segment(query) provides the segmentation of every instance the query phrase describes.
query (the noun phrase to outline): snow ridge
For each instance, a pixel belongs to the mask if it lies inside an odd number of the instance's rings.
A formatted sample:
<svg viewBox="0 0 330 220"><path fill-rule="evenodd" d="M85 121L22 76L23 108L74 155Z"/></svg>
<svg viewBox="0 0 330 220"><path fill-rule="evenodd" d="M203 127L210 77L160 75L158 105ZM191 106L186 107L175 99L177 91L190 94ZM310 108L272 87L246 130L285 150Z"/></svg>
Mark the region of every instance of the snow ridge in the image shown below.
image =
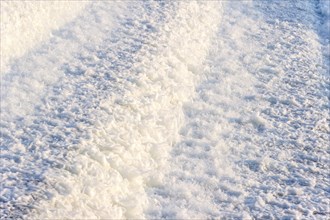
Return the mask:
<svg viewBox="0 0 330 220"><path fill-rule="evenodd" d="M41 95L31 111L20 116L20 111L14 117L5 112L10 108L4 108L4 119L1 126L4 133L1 138L3 156L0 161L4 165L1 171L2 193L1 215L7 217L27 216L33 218L143 218L148 202L146 187L161 185L163 176L162 172L168 153L177 137L179 129L183 120L182 103L190 99L204 59L207 55L210 44L210 37L215 31L220 18L221 4L217 2L194 2L130 2L122 16L117 16L118 27L112 30L108 38L94 44L88 39L78 39L81 46L81 53L73 48L66 61L60 60L55 70L61 73L56 82L41 89ZM110 2L96 2L87 14L94 14L94 20L101 24L109 18L104 16L114 9ZM12 99L8 97L15 92L15 80L9 80L4 92L5 96L3 103L7 106ZM34 84L28 84L24 90L20 90L20 94L26 95L34 89ZM61 32L66 36L71 36L70 31L78 28L82 23ZM37 54L31 61L31 65L42 56ZM47 52L41 55L52 59L52 53ZM54 64L45 70L53 71Z"/></svg>
<svg viewBox="0 0 330 220"><path fill-rule="evenodd" d="M196 88L194 99L185 104L185 122L180 131L181 136L171 152L163 185L149 188L150 204L147 214L149 219L220 219L329 219L329 207L329 149L329 87L328 60L322 60L322 40L319 35L319 16L313 1L227 1L224 6L223 18L209 55L205 63L205 77Z"/></svg>

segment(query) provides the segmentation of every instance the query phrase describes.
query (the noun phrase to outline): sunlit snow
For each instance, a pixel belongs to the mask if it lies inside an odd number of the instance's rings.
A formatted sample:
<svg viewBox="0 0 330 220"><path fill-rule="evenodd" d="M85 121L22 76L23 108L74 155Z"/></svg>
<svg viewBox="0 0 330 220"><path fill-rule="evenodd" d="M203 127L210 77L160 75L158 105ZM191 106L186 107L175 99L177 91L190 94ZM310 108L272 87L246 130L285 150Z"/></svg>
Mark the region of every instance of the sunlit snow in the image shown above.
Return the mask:
<svg viewBox="0 0 330 220"><path fill-rule="evenodd" d="M280 1L243 1L1 1L1 65L0 208L1 219L280 219L330 219L330 182L329 175L330 151L329 104L330 30L330 3L326 0Z"/></svg>

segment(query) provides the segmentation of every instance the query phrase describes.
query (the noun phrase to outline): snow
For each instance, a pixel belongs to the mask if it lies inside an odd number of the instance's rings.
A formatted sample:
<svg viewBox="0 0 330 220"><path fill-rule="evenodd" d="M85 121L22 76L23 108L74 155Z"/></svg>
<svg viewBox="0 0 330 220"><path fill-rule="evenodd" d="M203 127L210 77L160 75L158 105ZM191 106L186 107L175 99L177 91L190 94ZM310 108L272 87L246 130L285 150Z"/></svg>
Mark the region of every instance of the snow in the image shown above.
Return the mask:
<svg viewBox="0 0 330 220"><path fill-rule="evenodd" d="M327 25L329 24L330 12L330 5L329 1L325 0L320 0L319 3L319 5L321 12L325 17L324 21L326 21L323 23L327 23ZM329 29L328 30L329 32Z"/></svg>
<svg viewBox="0 0 330 220"><path fill-rule="evenodd" d="M327 63L322 58L322 47L318 34L316 7L312 2L303 1L297 2L282 1L268 2L258 1L226 2L222 21L217 35L213 41L212 50L207 59L208 70L201 73L205 78L195 89L196 98L185 104L185 124L181 129L181 138L174 145L165 175L164 185L148 189L151 204L147 212L150 219L166 218L171 219L211 219L218 218L241 219L326 219L329 214L329 183L327 165L329 161L329 101L325 94L329 94L329 79L325 68Z"/></svg>
<svg viewBox="0 0 330 220"><path fill-rule="evenodd" d="M20 57L41 42L49 39L53 31L59 28L79 15L79 12L89 3L86 1L81 1L77 2L64 0L66 1L1 1L1 76L8 70L11 60Z"/></svg>
<svg viewBox="0 0 330 220"><path fill-rule="evenodd" d="M133 1L55 2L1 2L1 52L5 70L1 69L0 214L1 218L48 219L211 219L218 218L241 219L327 219L330 213L329 174L327 167L329 163L329 67L327 23L329 19L328 1L251 1ZM9 36L15 40L17 46L10 43ZM27 35L20 37L23 29L27 30Z"/></svg>
<svg viewBox="0 0 330 220"><path fill-rule="evenodd" d="M319 3L318 7L319 7L320 16L322 17L321 22L321 26L320 30L319 30L322 35L324 48L323 50L327 60L330 62L330 1L326 0L320 0Z"/></svg>
<svg viewBox="0 0 330 220"><path fill-rule="evenodd" d="M166 163L166 156L178 134L178 130L182 123L182 103L188 100L193 91L195 81L199 78L196 74L208 52L210 37L218 26L220 12L218 3L176 2L171 3L151 2L119 3L113 2L97 2L83 12L84 16L63 28L47 43L24 59L16 63L15 71L9 74L3 84L2 103L4 131L3 141L6 145L2 152L7 155L17 154L17 159L3 158L2 164L10 169L2 172L3 176L5 216L26 216L33 218L101 218L143 218L148 202L145 187L162 184L162 170ZM33 187L25 182L34 182L37 178L38 185ZM19 167L19 171L13 171L8 167ZM19 144L26 152L16 148ZM10 207L14 207L15 213L10 212ZM30 74L24 74L28 66ZM47 85L37 86L39 81L42 85L46 81ZM24 112L18 106L26 106ZM35 81L28 83L33 75ZM46 69L48 74L41 75ZM30 170L29 176L24 175Z"/></svg>

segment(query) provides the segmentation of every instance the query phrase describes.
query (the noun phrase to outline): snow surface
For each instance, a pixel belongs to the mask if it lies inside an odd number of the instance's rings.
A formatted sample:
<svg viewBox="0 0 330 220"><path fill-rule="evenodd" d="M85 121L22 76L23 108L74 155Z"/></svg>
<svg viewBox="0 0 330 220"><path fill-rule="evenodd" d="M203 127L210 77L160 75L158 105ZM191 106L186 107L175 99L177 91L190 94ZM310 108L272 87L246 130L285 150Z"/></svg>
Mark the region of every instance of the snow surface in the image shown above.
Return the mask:
<svg viewBox="0 0 330 220"><path fill-rule="evenodd" d="M329 2L325 0L287 1L251 1L98 1L83 4L73 9L75 2L70 2L70 8L57 1L58 7L52 8L53 2L21 2L1 4L1 17L6 6L6 17L12 17L4 29L16 39L21 49L7 41L1 45L1 52L8 51L4 59L7 66L1 74L0 198L2 219L143 219L209 219L218 218L241 219L328 219L330 215L330 185L328 165L330 161L329 94ZM34 28L28 29L28 19L44 22L31 22L44 34L19 37L20 31L13 27L23 24L30 34ZM22 16L7 13L19 7ZM5 36L1 19L1 38Z"/></svg>
<svg viewBox="0 0 330 220"><path fill-rule="evenodd" d="M62 1L1 1L1 45L0 49L1 53L1 75L7 71L11 60L21 56L41 42L50 38L52 31L57 29L77 16L79 13L89 3L86 1L73 2L75 1L60 0Z"/></svg>
<svg viewBox="0 0 330 220"><path fill-rule="evenodd" d="M321 27L319 31L320 31L321 35L322 35L324 48L323 47L324 55L328 57L326 59L330 62L330 1L326 0L319 0L318 8L321 18ZM330 64L330 63L328 63L329 66Z"/></svg>
<svg viewBox="0 0 330 220"><path fill-rule="evenodd" d="M211 35L216 31L220 13L220 3L174 2L138 2L122 3L122 11L115 13L120 4L116 2L97 2L87 9L83 17L63 29L46 44L17 63L14 71L8 74L2 90L3 129L4 131L2 156L3 207L3 216L14 216L27 215L33 218L121 218L143 218L148 202L144 187L162 184L162 171L166 161L166 156L178 134L178 130L182 123L182 103L188 100L194 89L194 83L198 77L198 70L207 54ZM116 22L111 22L113 16ZM20 106L24 106L24 112Z"/></svg>
<svg viewBox="0 0 330 220"><path fill-rule="evenodd" d="M196 98L184 106L186 121L181 130L182 139L174 145L163 186L148 189L152 204L147 212L149 218L188 219L210 219L224 217L232 219L326 219L330 216L329 203L330 196L329 187L329 96L329 71L328 60L322 60L322 53L317 24L316 6L313 2L301 1L294 2L286 1L267 2L261 1L233 1L226 4L222 21L206 65L210 68L204 73L205 79L196 87Z"/></svg>

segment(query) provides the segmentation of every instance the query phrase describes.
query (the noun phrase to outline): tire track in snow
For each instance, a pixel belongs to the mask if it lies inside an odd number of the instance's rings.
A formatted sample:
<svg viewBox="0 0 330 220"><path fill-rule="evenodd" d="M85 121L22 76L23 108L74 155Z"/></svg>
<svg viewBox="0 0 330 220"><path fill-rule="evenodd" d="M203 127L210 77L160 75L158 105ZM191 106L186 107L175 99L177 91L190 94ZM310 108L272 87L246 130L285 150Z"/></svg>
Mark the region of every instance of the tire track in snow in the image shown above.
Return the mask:
<svg viewBox="0 0 330 220"><path fill-rule="evenodd" d="M150 218L230 218L245 219L256 218L265 219L326 218L329 213L329 174L326 167L329 162L329 99L323 94L329 94L329 79L326 73L328 65L322 62L322 51L317 29L319 25L312 1L247 1L245 2L228 2L224 10L223 20L217 38L214 42L214 51L208 58L209 71L205 71L205 80L197 87L194 101L186 104L185 111L186 122L181 131L182 137L171 153L164 185L149 190L152 203L148 212Z"/></svg>
<svg viewBox="0 0 330 220"><path fill-rule="evenodd" d="M95 39L84 38L85 34L76 37L74 30L79 32L80 26L60 32L61 36L74 39L83 45L82 52L72 52L66 56L67 62L62 61L44 70L48 71L52 68L60 66L60 77L54 85L50 84L44 87L40 102L30 104L34 109L23 113L15 112L14 116L6 113L15 109L12 105L2 108L4 117L2 121L2 151L6 154L0 159L3 166L2 173L2 194L1 213L4 217L57 218L144 218L143 210L148 203L145 187L162 184L162 171L167 153L176 137L182 120L181 106L183 102L189 99L199 68L208 50L209 39L217 25L219 16L218 3L180 2L146 2L132 2L125 15L116 19L120 23L117 29L104 32L112 34L100 42ZM90 16L100 30L90 26L98 35L112 8L108 3L96 3L96 8L89 9ZM2 103L7 104L12 101L28 103L34 99L12 100L17 88L20 95L29 95L31 91L19 90L14 78L9 80L3 95L6 99ZM35 59L39 59L38 55L30 61L21 63L18 70L34 63ZM45 50L45 55L51 60L55 58ZM26 89L33 89L35 85L28 84Z"/></svg>
<svg viewBox="0 0 330 220"><path fill-rule="evenodd" d="M71 165L76 152L84 139L90 139L91 129L97 121L94 114L100 108L100 102L106 99L114 93L120 96L126 88L121 88L119 84L129 79L128 72L122 73L124 69L129 70L136 61L135 54L140 51L143 45L155 38L156 32L149 22L157 20L166 22L166 16L159 10L152 12L158 5L138 4L131 4L129 8L132 14L125 14L117 20L120 24L116 30L106 30L113 27L111 16L105 16L105 13L114 12L117 6L113 4L102 3L90 8L85 20L69 29L61 30L58 34L60 38L73 38L73 41L78 41L78 48L82 45L81 52L77 52L74 47L67 47L72 54L67 55L55 49L48 51L47 44L30 60L23 60L7 77L7 82L2 83L2 133L1 138L2 190L1 217L6 218L11 217L16 218L25 215L38 205L40 199L50 199L58 194L68 195L71 187L57 180L66 175L75 175L76 170ZM26 66L37 80L39 71L48 71L54 69L53 76L42 77L49 85L41 102L36 106L28 96L33 92L34 87L39 86L34 81L22 84L23 78L28 79L29 75L15 77L16 71L26 72ZM102 42L84 33L85 29L78 25L83 25L90 18L92 22L91 30L96 31L96 35L104 38ZM68 62L60 61L53 63L54 57L53 53L62 55ZM18 104L36 109L23 112L17 111ZM48 68L44 66L43 51L50 57L46 65L51 64ZM66 42L57 43L58 39L54 37L55 47L68 46ZM51 85L49 81L56 79L58 73L61 77L55 85ZM42 210L46 215L53 210ZM94 40L95 45L89 43L89 39ZM36 61L38 66L29 67ZM79 215L85 214L77 209ZM51 169L55 174L47 173ZM39 94L34 94L33 98L38 97ZM55 69L61 65L60 70Z"/></svg>

